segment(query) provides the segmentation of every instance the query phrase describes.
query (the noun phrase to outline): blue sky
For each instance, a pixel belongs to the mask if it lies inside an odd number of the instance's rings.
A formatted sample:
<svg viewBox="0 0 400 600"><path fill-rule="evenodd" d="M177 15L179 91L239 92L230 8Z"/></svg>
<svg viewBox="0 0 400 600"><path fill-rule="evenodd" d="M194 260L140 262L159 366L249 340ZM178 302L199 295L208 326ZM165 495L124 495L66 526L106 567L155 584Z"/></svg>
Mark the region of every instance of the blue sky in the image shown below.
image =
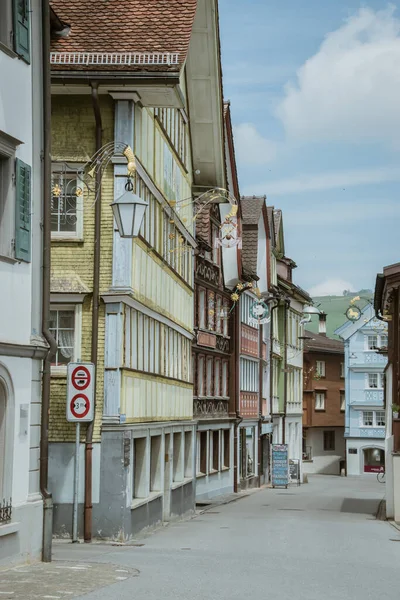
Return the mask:
<svg viewBox="0 0 400 600"><path fill-rule="evenodd" d="M286 246L286 254L297 262L296 282L314 295L326 293L341 293L343 289L373 288L376 274L385 265L400 261L399 227L400 221L399 187L400 183L400 2L388 4L375 0L364 3L351 0L219 0L225 99L231 102L241 194L266 194L270 205L283 209Z"/></svg>

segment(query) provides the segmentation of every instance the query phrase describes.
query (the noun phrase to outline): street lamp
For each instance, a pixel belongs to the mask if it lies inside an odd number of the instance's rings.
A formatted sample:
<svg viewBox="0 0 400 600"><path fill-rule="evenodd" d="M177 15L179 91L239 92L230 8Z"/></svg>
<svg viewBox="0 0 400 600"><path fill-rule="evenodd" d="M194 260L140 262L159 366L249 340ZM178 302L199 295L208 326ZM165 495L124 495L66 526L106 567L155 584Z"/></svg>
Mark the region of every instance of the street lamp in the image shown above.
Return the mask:
<svg viewBox="0 0 400 600"><path fill-rule="evenodd" d="M125 186L125 193L114 202L111 205L119 233L122 238L133 238L138 236L147 206L148 206L148 202L143 199L133 192L133 186L132 182L129 178Z"/></svg>

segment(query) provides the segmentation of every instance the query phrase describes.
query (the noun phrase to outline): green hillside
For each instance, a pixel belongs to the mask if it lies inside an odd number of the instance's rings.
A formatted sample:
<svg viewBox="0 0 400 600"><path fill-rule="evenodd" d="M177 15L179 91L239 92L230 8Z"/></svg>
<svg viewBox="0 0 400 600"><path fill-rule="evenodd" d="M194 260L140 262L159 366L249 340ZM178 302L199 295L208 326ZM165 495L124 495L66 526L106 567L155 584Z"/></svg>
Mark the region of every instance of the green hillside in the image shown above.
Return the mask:
<svg viewBox="0 0 400 600"><path fill-rule="evenodd" d="M373 301L373 292L370 290L361 290L361 291L339 296L328 296L314 297L313 300L315 306L327 314L327 333L328 337L339 339L338 337L334 335L334 331L346 321L345 313L350 304L350 301L356 296L363 296L360 301L355 302L361 309L367 304L367 300L362 298L367 298L371 301ZM306 325L307 330L317 333L318 331L318 315L312 315L312 321Z"/></svg>

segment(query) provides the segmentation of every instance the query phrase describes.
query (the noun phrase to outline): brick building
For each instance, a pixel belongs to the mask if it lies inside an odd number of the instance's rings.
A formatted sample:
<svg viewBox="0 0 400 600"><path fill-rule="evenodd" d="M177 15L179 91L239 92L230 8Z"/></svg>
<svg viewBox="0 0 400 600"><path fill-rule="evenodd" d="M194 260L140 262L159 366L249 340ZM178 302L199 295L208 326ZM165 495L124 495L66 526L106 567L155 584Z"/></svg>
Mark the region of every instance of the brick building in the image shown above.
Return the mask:
<svg viewBox="0 0 400 600"><path fill-rule="evenodd" d="M307 330L304 335L303 400L303 472L308 473L335 474L339 476L346 454L344 432L345 403L344 356L344 345L341 341L332 339L326 336L326 314L320 314L320 333L313 333Z"/></svg>

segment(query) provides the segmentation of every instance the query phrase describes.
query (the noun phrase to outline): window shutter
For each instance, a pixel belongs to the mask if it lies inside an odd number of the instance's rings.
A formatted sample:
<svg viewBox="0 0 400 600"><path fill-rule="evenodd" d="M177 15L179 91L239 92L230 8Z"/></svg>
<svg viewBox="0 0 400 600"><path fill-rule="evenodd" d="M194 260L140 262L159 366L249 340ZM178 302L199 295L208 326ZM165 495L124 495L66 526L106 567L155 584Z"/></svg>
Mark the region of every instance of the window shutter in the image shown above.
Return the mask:
<svg viewBox="0 0 400 600"><path fill-rule="evenodd" d="M30 63L30 21L29 0L13 0L14 26L14 49L16 53L28 63Z"/></svg>
<svg viewBox="0 0 400 600"><path fill-rule="evenodd" d="M15 230L15 256L17 260L21 260L27 262L31 262L31 167L20 160L16 158L16 207Z"/></svg>

